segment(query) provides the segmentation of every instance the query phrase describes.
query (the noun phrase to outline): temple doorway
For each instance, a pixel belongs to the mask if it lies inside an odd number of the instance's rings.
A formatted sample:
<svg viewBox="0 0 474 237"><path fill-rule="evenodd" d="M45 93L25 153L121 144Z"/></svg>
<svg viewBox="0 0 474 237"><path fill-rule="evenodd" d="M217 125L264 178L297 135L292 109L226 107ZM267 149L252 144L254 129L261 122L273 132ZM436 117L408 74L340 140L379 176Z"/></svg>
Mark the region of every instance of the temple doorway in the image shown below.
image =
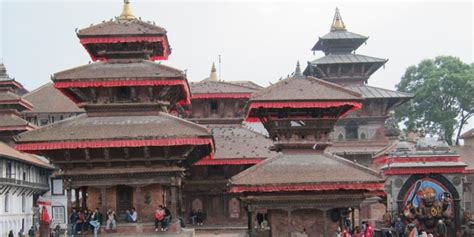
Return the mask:
<svg viewBox="0 0 474 237"><path fill-rule="evenodd" d="M118 185L117 188L116 192L117 198L117 211L116 209L117 219L120 221L125 221L127 216L126 211L131 209L133 206L133 191L132 187L122 185Z"/></svg>

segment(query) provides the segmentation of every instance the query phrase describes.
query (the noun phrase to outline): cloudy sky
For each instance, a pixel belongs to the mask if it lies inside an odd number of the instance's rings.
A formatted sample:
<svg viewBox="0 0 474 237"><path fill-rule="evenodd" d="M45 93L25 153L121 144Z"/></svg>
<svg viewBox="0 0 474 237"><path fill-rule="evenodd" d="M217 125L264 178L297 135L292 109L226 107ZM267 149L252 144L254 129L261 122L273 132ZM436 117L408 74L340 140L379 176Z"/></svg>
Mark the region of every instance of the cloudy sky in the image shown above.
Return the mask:
<svg viewBox="0 0 474 237"><path fill-rule="evenodd" d="M420 2L416 3L402 2L266 2L231 2L215 1L211 2L153 1L132 0L132 8L135 15L154 22L168 30L168 35L173 51L167 64L187 71L189 81L198 81L208 76L211 64L218 61L218 55L222 55L222 80L251 80L264 86L293 71L297 60L304 64L323 55L319 51L314 55L310 50L319 37L328 32L336 6L340 8L343 20L350 31L369 36L367 44L360 47L356 53L389 59L388 63L371 77L369 84L376 86L392 89L408 66L415 64L421 60L439 55L454 55L469 63L473 62L473 2ZM10 74L31 90L49 81L52 73L89 63L90 59L75 35L75 30L109 19L120 14L122 6L122 0L94 1L16 1L0 0L1 27L0 36L0 54Z"/></svg>

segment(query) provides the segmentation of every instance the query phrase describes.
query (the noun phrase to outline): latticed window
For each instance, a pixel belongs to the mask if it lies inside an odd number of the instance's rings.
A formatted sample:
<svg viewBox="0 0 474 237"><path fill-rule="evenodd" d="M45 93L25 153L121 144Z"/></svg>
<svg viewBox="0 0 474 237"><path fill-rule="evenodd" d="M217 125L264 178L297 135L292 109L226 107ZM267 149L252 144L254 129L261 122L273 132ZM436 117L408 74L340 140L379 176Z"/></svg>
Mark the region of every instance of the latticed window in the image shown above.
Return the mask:
<svg viewBox="0 0 474 237"><path fill-rule="evenodd" d="M5 195L4 200L4 212L9 212L9 207L10 203L8 202L10 202L9 198L9 194L8 191Z"/></svg>
<svg viewBox="0 0 474 237"><path fill-rule="evenodd" d="M52 217L53 221L63 223L65 223L65 207L63 206L52 206Z"/></svg>

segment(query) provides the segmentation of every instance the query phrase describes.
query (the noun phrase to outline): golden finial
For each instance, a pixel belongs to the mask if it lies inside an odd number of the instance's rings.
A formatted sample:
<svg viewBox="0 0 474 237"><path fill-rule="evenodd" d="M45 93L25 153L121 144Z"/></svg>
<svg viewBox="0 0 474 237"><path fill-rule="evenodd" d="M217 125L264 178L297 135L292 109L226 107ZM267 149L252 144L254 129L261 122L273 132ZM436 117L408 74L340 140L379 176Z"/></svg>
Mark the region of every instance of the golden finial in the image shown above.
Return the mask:
<svg viewBox="0 0 474 237"><path fill-rule="evenodd" d="M339 12L339 10L337 7L336 10L334 17L333 22L331 26L331 31L345 31L346 29L346 27Z"/></svg>
<svg viewBox="0 0 474 237"><path fill-rule="evenodd" d="M130 5L130 1L128 0L124 0L124 2L123 9L121 15L117 18L120 20L127 20L136 19L136 18L133 14Z"/></svg>
<svg viewBox="0 0 474 237"><path fill-rule="evenodd" d="M296 67L294 74L294 76L302 76L302 74L299 61L298 59Z"/></svg>
<svg viewBox="0 0 474 237"><path fill-rule="evenodd" d="M214 81L218 81L218 76L216 70L215 65L213 62L210 75L209 80Z"/></svg>

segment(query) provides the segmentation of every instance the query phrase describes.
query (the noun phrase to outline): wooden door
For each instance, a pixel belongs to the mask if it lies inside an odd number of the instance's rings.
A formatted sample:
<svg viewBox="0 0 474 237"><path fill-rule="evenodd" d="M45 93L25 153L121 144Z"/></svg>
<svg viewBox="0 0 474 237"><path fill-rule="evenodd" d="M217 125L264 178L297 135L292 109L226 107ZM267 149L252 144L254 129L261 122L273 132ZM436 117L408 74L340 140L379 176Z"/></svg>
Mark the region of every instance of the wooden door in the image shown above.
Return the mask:
<svg viewBox="0 0 474 237"><path fill-rule="evenodd" d="M117 208L116 212L118 220L122 221L126 220L126 211L131 209L133 206L133 191L132 187L120 185L121 186L117 186L116 195L117 193Z"/></svg>

